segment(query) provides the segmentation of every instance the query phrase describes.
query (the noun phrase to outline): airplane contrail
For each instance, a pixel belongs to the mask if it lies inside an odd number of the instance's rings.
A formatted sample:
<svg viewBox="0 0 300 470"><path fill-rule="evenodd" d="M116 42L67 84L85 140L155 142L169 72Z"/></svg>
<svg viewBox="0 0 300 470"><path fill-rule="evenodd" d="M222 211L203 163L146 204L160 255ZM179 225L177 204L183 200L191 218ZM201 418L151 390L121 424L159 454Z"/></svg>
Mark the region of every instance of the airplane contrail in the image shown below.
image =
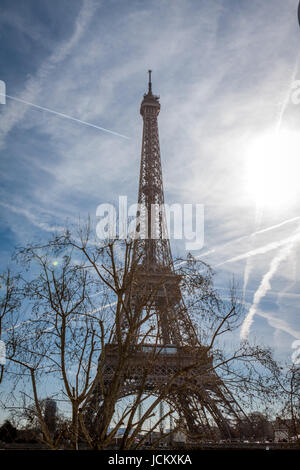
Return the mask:
<svg viewBox="0 0 300 470"><path fill-rule="evenodd" d="M280 264L288 257L293 247L295 240L291 240L288 244L281 249L277 256L272 259L269 270L263 277L259 287L255 293L252 305L241 327L240 336L241 339L247 339L255 315L259 304L261 300L271 288L271 284L270 283L273 277L276 273ZM298 237L299 239L299 232Z"/></svg>
<svg viewBox="0 0 300 470"><path fill-rule="evenodd" d="M202 258L216 252L223 248L255 236L261 234L274 230L283 226L290 223L300 220L300 215L295 217L287 220L275 225L259 230L248 235L243 236L232 240L223 244L219 245L214 248L194 257L198 259ZM228 259L216 265L218 267L228 263L234 262L249 258L257 255L266 253L282 246L289 242L291 237L290 237L284 239L277 242L273 242L263 246L246 252L236 256ZM177 267L186 264L186 260L178 262L175 261L174 265ZM294 240L294 235L292 237Z"/></svg>
<svg viewBox="0 0 300 470"><path fill-rule="evenodd" d="M33 107L54 114L85 125L90 127L95 128L104 132L109 133L113 135L127 139L131 139L130 138L124 135L119 133L88 122L73 117L66 114L38 105L32 103L6 94L0 93L1 96L4 96L10 99Z"/></svg>
<svg viewBox="0 0 300 470"><path fill-rule="evenodd" d="M256 234L261 234L277 228L279 228L287 224L294 222L298 220L300 220L300 216L296 216L296 217L289 219L280 223L264 229L262 229L255 233Z"/></svg>
<svg viewBox="0 0 300 470"><path fill-rule="evenodd" d="M229 259L223 262L216 265L216 267L229 263L243 260L248 258L254 256L267 253L268 252L286 245L292 242L292 243L296 242L300 240L300 234L298 231L297 233L291 236L281 240L280 241L272 242L255 249Z"/></svg>
<svg viewBox="0 0 300 470"><path fill-rule="evenodd" d="M295 82L298 69L299 57L299 53L296 58L296 59L292 74L289 87L282 104L279 114L278 118L277 123L275 126L275 132L279 132L282 124L283 117L290 100L290 96L292 87L294 82Z"/></svg>
<svg viewBox="0 0 300 470"><path fill-rule="evenodd" d="M253 261L251 257L247 259L245 265L243 283L243 298L245 298L247 286L248 286L248 282L253 269ZM259 233L258 229L261 225L263 213L262 207L256 206L255 223L255 227L256 229L254 234L252 238L251 239L251 248L253 249L256 238Z"/></svg>
<svg viewBox="0 0 300 470"><path fill-rule="evenodd" d="M289 224L298 220L300 220L300 216L296 216L296 217L289 219L272 226L262 229L259 230L248 235L245 235L241 237L237 238L236 238L225 243L217 246L203 253L196 256L196 258L201 258L205 256L207 256L216 252L223 248L239 242L264 233L274 230L283 226Z"/></svg>

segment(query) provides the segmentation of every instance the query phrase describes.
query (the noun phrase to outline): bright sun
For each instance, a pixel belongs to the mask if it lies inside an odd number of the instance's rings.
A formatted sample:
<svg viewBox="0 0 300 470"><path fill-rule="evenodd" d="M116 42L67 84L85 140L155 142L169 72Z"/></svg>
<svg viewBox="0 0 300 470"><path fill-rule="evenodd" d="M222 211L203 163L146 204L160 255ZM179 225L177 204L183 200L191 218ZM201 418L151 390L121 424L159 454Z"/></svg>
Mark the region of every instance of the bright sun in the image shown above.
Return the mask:
<svg viewBox="0 0 300 470"><path fill-rule="evenodd" d="M247 180L248 190L254 198L258 206L275 210L290 206L299 199L300 189L299 181L300 177L300 136L294 132L286 131L275 133L269 133L259 137L253 143L248 150L247 155Z"/></svg>

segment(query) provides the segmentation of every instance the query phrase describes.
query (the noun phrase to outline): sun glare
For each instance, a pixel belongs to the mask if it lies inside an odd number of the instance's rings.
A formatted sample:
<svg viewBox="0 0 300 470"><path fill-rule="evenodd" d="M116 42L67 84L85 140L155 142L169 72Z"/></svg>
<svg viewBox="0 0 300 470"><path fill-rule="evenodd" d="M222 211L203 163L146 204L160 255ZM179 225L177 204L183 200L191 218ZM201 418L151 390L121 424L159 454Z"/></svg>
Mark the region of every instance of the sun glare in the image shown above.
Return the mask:
<svg viewBox="0 0 300 470"><path fill-rule="evenodd" d="M295 132L283 131L276 133L271 133L261 136L255 140L248 150L247 155L247 180L248 190L258 206L275 210L292 205L299 196L300 158L300 138Z"/></svg>

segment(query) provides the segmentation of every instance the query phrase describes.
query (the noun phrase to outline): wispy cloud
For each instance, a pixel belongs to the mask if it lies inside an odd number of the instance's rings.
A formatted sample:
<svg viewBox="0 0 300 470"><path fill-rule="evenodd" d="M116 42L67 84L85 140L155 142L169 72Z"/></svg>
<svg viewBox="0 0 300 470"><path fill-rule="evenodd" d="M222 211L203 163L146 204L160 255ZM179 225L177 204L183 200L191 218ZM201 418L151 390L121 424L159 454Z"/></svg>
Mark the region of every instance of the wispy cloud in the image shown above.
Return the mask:
<svg viewBox="0 0 300 470"><path fill-rule="evenodd" d="M264 275L259 287L255 293L252 305L242 325L240 333L241 339L247 339L255 315L260 302L262 299L271 288L271 281L278 269L281 263L286 260L291 253L295 243L300 240L300 233L298 229L297 232L293 237L290 237L290 239L274 258L272 260L268 272Z"/></svg>
<svg viewBox="0 0 300 470"><path fill-rule="evenodd" d="M28 79L24 89L18 97L20 101L29 102L34 102L42 89L42 85L49 75L70 53L79 41L88 25L96 8L96 4L91 0L83 0L82 7L75 24L73 33L70 38L60 45L40 67L36 76ZM0 148L4 145L6 136L25 116L27 109L26 107L21 108L16 102L10 106L6 106L0 118ZM9 83L7 86L9 90Z"/></svg>
<svg viewBox="0 0 300 470"><path fill-rule="evenodd" d="M244 272L243 283L243 298L245 298L245 296L249 280L254 266L253 265L253 258L249 256L246 260ZM258 230L261 224L262 220L263 212L261 207L257 206L256 208L255 219L255 226L256 230L251 239L252 246L255 246L254 245L256 238L260 231Z"/></svg>
<svg viewBox="0 0 300 470"><path fill-rule="evenodd" d="M286 90L282 104L280 107L278 118L275 128L275 132L279 132L282 126L283 118L286 111L290 102L291 94L292 89L293 91L293 85L297 77L298 70L299 66L299 61L300 55L298 52L297 55L290 79Z"/></svg>
<svg viewBox="0 0 300 470"><path fill-rule="evenodd" d="M231 246L237 246L240 242L254 238L258 235L273 231L286 225L296 222L300 220L300 216L297 216L266 228L256 231L248 235L245 235L241 237L235 238L225 243L219 245L215 247L196 256L196 258L202 258L210 255L219 251L221 251ZM225 262L231 262L230 260Z"/></svg>
<svg viewBox="0 0 300 470"><path fill-rule="evenodd" d="M34 225L34 226L47 232L57 232L65 230L62 226L56 225L52 225L52 226L42 221L41 221L40 217L39 217L29 210L24 208L15 206L11 204L3 203L5 202L0 202L1 206L16 214L22 215L28 219L30 223Z"/></svg>
<svg viewBox="0 0 300 470"><path fill-rule="evenodd" d="M274 313L270 312L265 312L261 309L257 309L256 314L263 318L265 318L268 322L270 326L276 330L278 330L286 333L291 336L291 337L296 339L300 339L300 331L298 323L295 328L292 327L289 321L289 319L287 320L283 318L277 317L279 316Z"/></svg>
<svg viewBox="0 0 300 470"><path fill-rule="evenodd" d="M218 264L217 267L223 265L227 263L231 263L239 261L255 256L262 255L279 248L286 245L291 246L296 242L300 240L300 234L298 233L291 236L281 240L274 242L269 243L258 248L254 249L242 254L236 256L232 258L230 258L223 262Z"/></svg>
<svg viewBox="0 0 300 470"><path fill-rule="evenodd" d="M12 77L16 76L15 61L22 62L24 81L7 82L7 93L22 102L10 100L0 110L0 145L2 149L0 164L2 208L5 235L18 232L18 242L42 230L49 233L61 226L66 218L93 215L99 203L115 201L119 194L127 194L131 203L137 198L142 121L139 112L139 105L146 86L146 70L153 68L153 91L161 95L161 110L159 118L162 159L166 202L203 203L205 207L205 252L199 254L215 267L220 267L222 282L227 282L225 274L238 270L242 277L245 261L253 262L251 271L245 272L244 281L249 299L263 273L272 251L283 249L294 240L290 231L293 223L299 220L299 205L285 210L286 221L282 221L282 214L273 217L266 216L262 222L267 229L256 230L254 204L245 191L245 155L248 145L257 134L274 128L279 118L283 126L287 124L299 131L299 109L291 110L287 98L295 64L295 53L299 45L299 32L293 22L296 0L273 0L271 10L268 2L257 0L242 3L216 0L158 2L114 2L114 8L108 3L85 0L76 2L77 9L67 31L57 37L56 9L46 9L50 22L39 17L32 1L27 1L36 24L26 49L21 43L9 44L6 63ZM80 125L61 114L114 131L132 139L119 139L90 126ZM46 27L48 44L39 60L40 42ZM8 15L11 27L24 31L26 25ZM288 296L282 296L281 300L284 304ZM290 280L288 268L284 275ZM35 67L30 66L34 55Z"/></svg>

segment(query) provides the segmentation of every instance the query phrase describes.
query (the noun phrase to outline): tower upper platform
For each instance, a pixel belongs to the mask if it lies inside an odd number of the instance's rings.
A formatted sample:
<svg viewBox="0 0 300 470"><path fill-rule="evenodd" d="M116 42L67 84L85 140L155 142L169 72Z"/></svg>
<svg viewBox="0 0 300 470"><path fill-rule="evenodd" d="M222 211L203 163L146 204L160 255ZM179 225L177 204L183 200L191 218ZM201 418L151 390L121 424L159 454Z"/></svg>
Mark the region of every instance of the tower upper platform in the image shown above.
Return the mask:
<svg viewBox="0 0 300 470"><path fill-rule="evenodd" d="M148 71L149 76L148 87L148 93L145 93L141 104L140 111L140 112L143 117L146 108L151 109L155 108L158 114L160 110L159 96L155 95L153 95L152 90L151 74L151 70Z"/></svg>

